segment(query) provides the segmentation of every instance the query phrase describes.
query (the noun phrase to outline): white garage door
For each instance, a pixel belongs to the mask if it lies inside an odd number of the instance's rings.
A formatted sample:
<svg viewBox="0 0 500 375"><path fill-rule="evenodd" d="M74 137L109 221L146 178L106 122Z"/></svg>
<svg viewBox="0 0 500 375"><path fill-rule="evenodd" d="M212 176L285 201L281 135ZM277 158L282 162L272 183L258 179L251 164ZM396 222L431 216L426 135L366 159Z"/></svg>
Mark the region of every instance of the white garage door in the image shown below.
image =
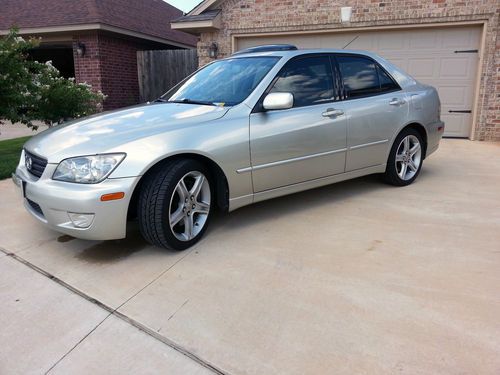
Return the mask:
<svg viewBox="0 0 500 375"><path fill-rule="evenodd" d="M347 48L374 51L397 65L421 82L430 84L438 89L442 104L442 119L446 122L445 135L452 137L469 137L472 123L472 112L475 85L479 55L478 51L481 37L481 28L477 26L462 26L458 27L434 28L346 33L332 33L237 37L236 42L236 50L263 44L286 43L293 44L300 48L341 48L357 37Z"/></svg>

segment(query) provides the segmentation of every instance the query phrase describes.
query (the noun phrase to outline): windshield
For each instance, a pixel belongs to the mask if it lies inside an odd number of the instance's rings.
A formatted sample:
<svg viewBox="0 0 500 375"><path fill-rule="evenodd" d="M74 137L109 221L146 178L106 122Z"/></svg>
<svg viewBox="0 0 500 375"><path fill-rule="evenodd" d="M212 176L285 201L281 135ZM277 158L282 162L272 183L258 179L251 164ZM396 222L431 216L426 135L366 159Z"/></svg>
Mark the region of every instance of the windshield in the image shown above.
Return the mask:
<svg viewBox="0 0 500 375"><path fill-rule="evenodd" d="M177 88L164 95L163 99L168 99L169 102L180 102L198 104L216 105L233 106L245 100L280 58L278 57L249 57L247 58L234 58L217 61L207 66L196 73Z"/></svg>

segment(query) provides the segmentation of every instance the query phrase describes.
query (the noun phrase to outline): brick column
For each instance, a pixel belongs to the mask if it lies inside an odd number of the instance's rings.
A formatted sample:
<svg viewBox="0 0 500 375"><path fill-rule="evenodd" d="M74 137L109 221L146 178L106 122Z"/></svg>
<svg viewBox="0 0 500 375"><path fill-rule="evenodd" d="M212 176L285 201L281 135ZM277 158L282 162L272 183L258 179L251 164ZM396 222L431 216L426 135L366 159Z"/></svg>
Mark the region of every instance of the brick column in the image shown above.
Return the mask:
<svg viewBox="0 0 500 375"><path fill-rule="evenodd" d="M73 52L76 82L81 83L87 83L91 85L94 90L102 90L102 82L101 63L99 49L99 38L97 32L75 36L73 38ZM85 46L85 53L82 57L77 54L78 43L83 43Z"/></svg>

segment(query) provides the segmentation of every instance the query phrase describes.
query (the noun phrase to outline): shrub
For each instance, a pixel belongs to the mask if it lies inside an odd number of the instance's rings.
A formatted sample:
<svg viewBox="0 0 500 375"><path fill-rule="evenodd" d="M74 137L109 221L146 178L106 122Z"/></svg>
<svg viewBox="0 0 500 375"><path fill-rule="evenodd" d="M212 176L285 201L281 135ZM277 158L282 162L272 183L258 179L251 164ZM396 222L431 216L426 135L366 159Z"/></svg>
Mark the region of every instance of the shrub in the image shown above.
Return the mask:
<svg viewBox="0 0 500 375"><path fill-rule="evenodd" d="M66 79L60 76L59 72L49 61L45 64L29 60L29 51L38 46L40 40L32 39L26 40L18 35L16 29L11 29L8 35L0 40L0 119L8 120L13 123L20 122L35 128L32 121L39 120L50 126L68 119L89 115L100 110L105 96L100 92L94 92L89 85L75 82L74 79Z"/></svg>

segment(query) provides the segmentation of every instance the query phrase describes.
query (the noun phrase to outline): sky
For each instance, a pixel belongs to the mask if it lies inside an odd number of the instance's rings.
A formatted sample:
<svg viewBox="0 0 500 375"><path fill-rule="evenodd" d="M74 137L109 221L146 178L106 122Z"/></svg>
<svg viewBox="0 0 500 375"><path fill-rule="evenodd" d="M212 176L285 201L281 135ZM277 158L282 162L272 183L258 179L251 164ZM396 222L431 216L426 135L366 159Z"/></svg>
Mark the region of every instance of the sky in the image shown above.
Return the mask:
<svg viewBox="0 0 500 375"><path fill-rule="evenodd" d="M191 10L202 1L200 0L166 0L166 2L185 12L187 12Z"/></svg>

